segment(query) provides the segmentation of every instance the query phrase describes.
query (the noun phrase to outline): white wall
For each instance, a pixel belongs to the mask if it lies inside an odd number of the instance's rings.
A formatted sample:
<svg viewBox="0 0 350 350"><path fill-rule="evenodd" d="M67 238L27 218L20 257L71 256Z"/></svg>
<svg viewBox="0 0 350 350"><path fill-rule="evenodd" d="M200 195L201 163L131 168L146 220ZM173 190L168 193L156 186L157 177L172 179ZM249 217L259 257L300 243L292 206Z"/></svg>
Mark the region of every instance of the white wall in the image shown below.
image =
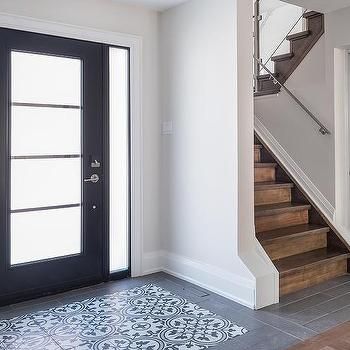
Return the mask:
<svg viewBox="0 0 350 350"><path fill-rule="evenodd" d="M252 307L260 307L275 301L275 271L266 257L259 249L254 233L253 194L253 125L251 25L252 3L245 0L193 0L183 5L163 13L160 20L162 77L161 86L162 120L173 121L173 135L163 135L162 148L162 196L161 202L163 261L165 270L213 290ZM265 289L265 294L259 289L262 285Z"/></svg>
<svg viewBox="0 0 350 350"><path fill-rule="evenodd" d="M144 240L144 249L145 257L160 249L159 228L159 205L158 201L159 183L159 144L160 138L159 134L158 93L158 13L138 7L134 7L117 4L109 0L33 0L29 1L23 0L0 0L0 13L6 13L36 18L38 19L111 31L139 35L143 40L143 133L144 143L143 147L144 165ZM144 269L147 270L147 260L144 264Z"/></svg>
<svg viewBox="0 0 350 350"><path fill-rule="evenodd" d="M326 15L326 65L327 89L332 95L332 102L334 122L335 154L335 223L348 243L350 243L350 208L349 195L350 191L349 184L349 155L350 151L349 142L349 96L350 91L349 78L349 61L348 52L350 49L350 7L332 12Z"/></svg>
<svg viewBox="0 0 350 350"><path fill-rule="evenodd" d="M339 113L340 107L334 102L343 103L343 98L339 94L345 93L344 77L346 70L339 66L345 61L339 51L345 53L345 49L350 48L350 6L348 8L325 14L326 31L323 36L288 80L286 84L295 94L330 130L332 134L324 137L318 132L318 128L304 112L283 92L278 96L261 97L255 100L256 115L262 123L293 159L303 173L317 189L321 207L323 203L328 209L326 213L344 235L349 235L343 228L338 227L343 224L343 216L349 216L349 210L348 195L344 196L346 180L348 176L348 162L343 161L349 156L343 152L348 149L342 134L347 131L347 115Z"/></svg>

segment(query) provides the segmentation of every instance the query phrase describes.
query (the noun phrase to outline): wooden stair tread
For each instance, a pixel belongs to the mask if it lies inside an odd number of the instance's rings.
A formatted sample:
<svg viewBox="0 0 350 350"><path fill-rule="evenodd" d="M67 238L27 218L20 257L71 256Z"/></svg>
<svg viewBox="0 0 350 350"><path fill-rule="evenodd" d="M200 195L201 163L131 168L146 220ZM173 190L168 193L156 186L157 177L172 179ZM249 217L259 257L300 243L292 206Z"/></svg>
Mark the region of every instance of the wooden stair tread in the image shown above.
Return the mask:
<svg viewBox="0 0 350 350"><path fill-rule="evenodd" d="M306 18L316 17L324 15L322 13L315 11L309 11L305 13L304 13L303 17Z"/></svg>
<svg viewBox="0 0 350 350"><path fill-rule="evenodd" d="M310 224L301 224L303 225L291 226L274 230L266 231L262 232L258 234L258 239L261 243L269 241L278 240L288 237L294 237L306 235L311 234L315 234L321 232L329 232L329 227L320 225Z"/></svg>
<svg viewBox="0 0 350 350"><path fill-rule="evenodd" d="M260 75L259 76L258 74L257 79L262 81L263 80L268 80L272 79L271 75L269 74L262 74ZM277 73L273 73L273 75L272 73L273 77L278 78L279 74Z"/></svg>
<svg viewBox="0 0 350 350"><path fill-rule="evenodd" d="M289 53L278 55L271 57L271 61L275 62L280 61L288 60L294 57L294 53L292 52Z"/></svg>
<svg viewBox="0 0 350 350"><path fill-rule="evenodd" d="M312 34L311 33L309 30L305 30L307 31L304 31L293 34L287 36L286 39L290 41L302 39L307 37Z"/></svg>
<svg viewBox="0 0 350 350"><path fill-rule="evenodd" d="M261 182L255 183L255 189L256 191L263 190L275 189L286 188L293 188L295 184L291 183L277 182L271 181L273 182Z"/></svg>
<svg viewBox="0 0 350 350"><path fill-rule="evenodd" d="M291 203L280 203L276 204L272 204L257 206L255 208L255 217L267 216L284 213L291 212L306 210L310 210L311 209L311 205L307 204Z"/></svg>
<svg viewBox="0 0 350 350"><path fill-rule="evenodd" d="M323 248L304 253L291 256L277 260L274 260L274 263L277 269L280 273L280 277L296 270L302 269L306 266L310 266L315 265L322 263L326 263L332 260L348 259L349 255L346 251L342 251L338 249L330 248Z"/></svg>
<svg viewBox="0 0 350 350"><path fill-rule="evenodd" d="M254 164L255 168L275 168L279 165L276 163L267 163L259 162Z"/></svg>
<svg viewBox="0 0 350 350"><path fill-rule="evenodd" d="M270 95L276 95L280 93L280 88L277 84L275 89L267 90L258 91L254 92L254 97L260 97Z"/></svg>

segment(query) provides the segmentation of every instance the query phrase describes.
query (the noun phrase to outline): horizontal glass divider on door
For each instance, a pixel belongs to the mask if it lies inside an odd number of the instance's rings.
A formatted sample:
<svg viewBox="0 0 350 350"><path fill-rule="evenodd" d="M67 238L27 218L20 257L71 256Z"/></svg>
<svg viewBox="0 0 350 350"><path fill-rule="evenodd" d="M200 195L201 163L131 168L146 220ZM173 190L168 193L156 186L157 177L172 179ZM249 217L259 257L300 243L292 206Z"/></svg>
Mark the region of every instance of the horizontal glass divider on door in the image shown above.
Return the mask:
<svg viewBox="0 0 350 350"><path fill-rule="evenodd" d="M82 107L77 105L65 105L51 104L33 103L28 103L12 102L11 105L17 107L37 107L46 108L44 107L51 108L55 108L72 109L82 109Z"/></svg>
<svg viewBox="0 0 350 350"><path fill-rule="evenodd" d="M82 158L82 156L80 155L30 155L26 156L11 156L11 159L17 160L36 159L55 159L78 158Z"/></svg>

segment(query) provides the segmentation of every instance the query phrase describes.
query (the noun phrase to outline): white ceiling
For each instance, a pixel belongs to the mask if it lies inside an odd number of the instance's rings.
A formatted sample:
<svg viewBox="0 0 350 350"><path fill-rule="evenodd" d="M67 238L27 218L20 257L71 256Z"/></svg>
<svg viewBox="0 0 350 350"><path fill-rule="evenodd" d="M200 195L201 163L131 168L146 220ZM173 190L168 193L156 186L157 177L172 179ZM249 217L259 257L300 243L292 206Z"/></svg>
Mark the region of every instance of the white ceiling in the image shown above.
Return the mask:
<svg viewBox="0 0 350 350"><path fill-rule="evenodd" d="M303 7L312 10L314 10L326 13L350 6L350 0L283 0L283 1ZM178 5L189 0L114 0L112 1L123 3L145 6L146 7L160 11L162 11Z"/></svg>
<svg viewBox="0 0 350 350"><path fill-rule="evenodd" d="M123 3L138 5L144 6L158 11L162 11L178 5L187 1L188 0L114 0L112 1Z"/></svg>
<svg viewBox="0 0 350 350"><path fill-rule="evenodd" d="M325 13L330 12L350 6L350 0L283 0L283 1L303 7L312 10L314 10Z"/></svg>

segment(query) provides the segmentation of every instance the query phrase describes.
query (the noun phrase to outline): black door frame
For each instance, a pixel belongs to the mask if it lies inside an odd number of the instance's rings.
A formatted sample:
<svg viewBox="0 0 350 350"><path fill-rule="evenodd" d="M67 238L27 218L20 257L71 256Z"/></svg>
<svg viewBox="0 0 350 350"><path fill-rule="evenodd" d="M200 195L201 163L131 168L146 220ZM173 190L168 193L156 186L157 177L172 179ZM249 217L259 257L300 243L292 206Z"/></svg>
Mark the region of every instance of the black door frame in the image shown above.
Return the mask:
<svg viewBox="0 0 350 350"><path fill-rule="evenodd" d="M130 156L131 146L130 117L131 119L130 78L130 48L121 46L113 46L128 50L129 54L129 121L129 189L129 262L129 266L128 270L115 273L110 273L109 268L109 63L109 48L114 45L98 44L102 46L102 83L103 98L101 118L103 147L102 148L102 156L103 166L101 183L102 193L102 209L103 225L101 242L102 246L101 267L102 265L101 278L95 279L76 280L47 288L40 288L18 293L4 297L0 297L0 305L9 304L46 295L59 293L64 291L108 281L129 277L131 273L131 169L131 160ZM3 132L4 136L0 142L0 162L1 167L0 172L0 222L8 222L9 216L8 210L9 206L8 196L10 181L9 161L8 157L10 150L10 134L9 112L6 117L0 118L0 127ZM1 79L0 84L0 90L4 91L0 95L0 106L3 106L2 110L9 108L8 104L10 87L5 79ZM5 67L7 65L0 64L0 76L6 76L8 73ZM5 257L0 257L0 262L4 267L7 262ZM8 232L0 232L0 235L4 234L9 234L7 223L4 229ZM37 34L50 37L59 38L54 36L43 34ZM76 40L83 43L85 40ZM17 33L23 31L13 30ZM1 28L8 30L13 29Z"/></svg>

